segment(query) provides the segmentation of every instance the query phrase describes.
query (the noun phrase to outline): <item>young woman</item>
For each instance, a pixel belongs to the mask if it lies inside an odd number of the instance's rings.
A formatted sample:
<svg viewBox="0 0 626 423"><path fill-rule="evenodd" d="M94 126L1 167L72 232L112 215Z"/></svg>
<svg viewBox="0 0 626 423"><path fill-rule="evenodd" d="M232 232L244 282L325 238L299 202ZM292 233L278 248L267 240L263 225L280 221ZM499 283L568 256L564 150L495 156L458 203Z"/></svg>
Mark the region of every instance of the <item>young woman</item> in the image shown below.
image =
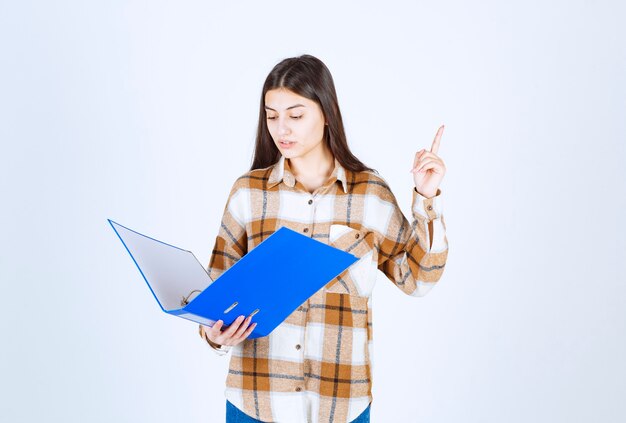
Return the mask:
<svg viewBox="0 0 626 423"><path fill-rule="evenodd" d="M251 169L236 180L230 192L208 268L213 280L280 227L284 226L355 255L359 259L305 302L268 336L251 340L247 338L256 325L242 315L226 328L220 320L211 327L200 325L200 334L219 355L232 351L226 384L227 422L369 422L372 376L372 310L371 295L379 269L400 289L410 296L424 296L441 277L447 259L448 245L442 211L440 184L445 172L444 162L437 156L443 125L437 132L430 151L423 149L416 153L411 168L414 180L411 224L403 215L387 183L372 169L367 167L352 154L348 146L332 77L326 66L314 56L303 55L281 61L272 70L263 85L255 150ZM296 252L284 251L285 261Z"/></svg>

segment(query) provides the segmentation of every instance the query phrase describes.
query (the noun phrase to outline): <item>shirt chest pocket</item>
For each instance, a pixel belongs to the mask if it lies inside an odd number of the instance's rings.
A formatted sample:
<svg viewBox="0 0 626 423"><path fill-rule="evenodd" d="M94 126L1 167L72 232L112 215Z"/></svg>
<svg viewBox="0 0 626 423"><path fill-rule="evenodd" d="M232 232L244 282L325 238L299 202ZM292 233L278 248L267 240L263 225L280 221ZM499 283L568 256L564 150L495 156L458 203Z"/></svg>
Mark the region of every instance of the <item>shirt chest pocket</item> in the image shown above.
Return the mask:
<svg viewBox="0 0 626 423"><path fill-rule="evenodd" d="M365 230L360 230L344 225L334 224L330 226L329 235L329 245L354 255L358 258L360 258L371 250L372 241L371 237L372 233Z"/></svg>
<svg viewBox="0 0 626 423"><path fill-rule="evenodd" d="M373 233L363 229L357 229L344 225L334 224L330 226L329 237L329 245L356 256L358 260L346 269L339 275L327 283L323 290L327 292L342 293L354 295L361 295L370 291L369 286L369 281L372 276L371 271L372 255L370 254L373 250Z"/></svg>

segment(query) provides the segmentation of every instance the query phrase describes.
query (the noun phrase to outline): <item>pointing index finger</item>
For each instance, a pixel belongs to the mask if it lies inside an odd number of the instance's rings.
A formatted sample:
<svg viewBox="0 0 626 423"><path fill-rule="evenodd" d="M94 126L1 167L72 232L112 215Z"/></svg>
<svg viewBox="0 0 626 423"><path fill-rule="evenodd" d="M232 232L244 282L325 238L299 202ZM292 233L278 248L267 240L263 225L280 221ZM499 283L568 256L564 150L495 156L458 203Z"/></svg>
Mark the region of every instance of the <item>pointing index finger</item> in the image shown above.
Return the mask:
<svg viewBox="0 0 626 423"><path fill-rule="evenodd" d="M441 125L436 134L433 142L431 148L430 152L434 154L437 154L440 144L440 140L444 129L444 125Z"/></svg>

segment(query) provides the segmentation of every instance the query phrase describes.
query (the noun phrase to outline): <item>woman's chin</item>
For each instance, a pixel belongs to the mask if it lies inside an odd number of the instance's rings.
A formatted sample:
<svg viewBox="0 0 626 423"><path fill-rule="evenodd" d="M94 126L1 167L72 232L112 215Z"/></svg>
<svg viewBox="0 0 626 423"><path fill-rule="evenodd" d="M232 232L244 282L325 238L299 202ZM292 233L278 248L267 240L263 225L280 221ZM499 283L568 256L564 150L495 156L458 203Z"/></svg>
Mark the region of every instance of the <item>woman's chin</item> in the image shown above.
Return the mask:
<svg viewBox="0 0 626 423"><path fill-rule="evenodd" d="M279 149L279 150L283 156L284 156L287 158L294 158L299 154L290 149Z"/></svg>

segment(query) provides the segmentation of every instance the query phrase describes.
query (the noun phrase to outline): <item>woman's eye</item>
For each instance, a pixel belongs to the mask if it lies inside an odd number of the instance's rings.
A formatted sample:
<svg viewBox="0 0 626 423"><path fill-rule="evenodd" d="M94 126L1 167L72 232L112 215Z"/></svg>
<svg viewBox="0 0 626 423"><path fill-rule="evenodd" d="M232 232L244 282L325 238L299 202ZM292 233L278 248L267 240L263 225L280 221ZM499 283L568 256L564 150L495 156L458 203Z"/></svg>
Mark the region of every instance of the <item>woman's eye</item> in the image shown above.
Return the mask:
<svg viewBox="0 0 626 423"><path fill-rule="evenodd" d="M292 119L296 120L302 118L302 115L298 115L300 116L291 116ZM274 120L277 118L274 116L267 116L267 119L270 120Z"/></svg>

